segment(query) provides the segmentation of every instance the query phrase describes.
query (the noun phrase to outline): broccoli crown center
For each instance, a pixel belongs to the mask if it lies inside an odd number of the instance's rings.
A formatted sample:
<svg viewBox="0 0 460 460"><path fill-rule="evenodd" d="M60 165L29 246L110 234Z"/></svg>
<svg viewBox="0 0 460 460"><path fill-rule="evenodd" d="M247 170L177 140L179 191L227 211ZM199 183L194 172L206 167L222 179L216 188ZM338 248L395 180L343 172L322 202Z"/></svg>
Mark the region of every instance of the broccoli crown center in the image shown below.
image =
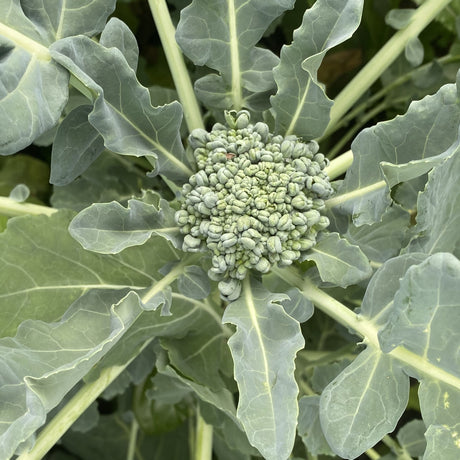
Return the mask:
<svg viewBox="0 0 460 460"><path fill-rule="evenodd" d="M194 130L188 138L199 170L182 188L183 201L181 208L176 214L176 220L184 236L183 250L192 252L201 251L207 248L212 253L212 267L208 273L212 279L220 280L219 287L222 295L227 298L238 297L241 286L239 281L244 279L249 269L266 274L275 262L280 266L289 265L315 244L318 233L329 225L329 219L321 214L325 201L332 193L332 188L323 170L328 163L323 154L318 153L318 145L315 141L304 143L294 136L281 136L270 133L267 124L260 122L251 125L248 111L226 111L227 126L219 123L215 124L210 132L200 129Z"/></svg>

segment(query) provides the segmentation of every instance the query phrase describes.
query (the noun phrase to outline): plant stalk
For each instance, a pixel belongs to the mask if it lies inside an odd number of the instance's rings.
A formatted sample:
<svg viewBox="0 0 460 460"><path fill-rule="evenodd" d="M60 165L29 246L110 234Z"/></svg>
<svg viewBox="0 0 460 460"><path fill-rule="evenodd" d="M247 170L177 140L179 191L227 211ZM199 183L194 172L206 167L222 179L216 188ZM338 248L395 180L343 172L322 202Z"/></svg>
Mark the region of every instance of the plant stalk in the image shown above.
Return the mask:
<svg viewBox="0 0 460 460"><path fill-rule="evenodd" d="M165 54L184 113L184 117L188 128L190 132L194 129L199 128L204 128L204 125L199 107L183 56L175 39L175 29L171 19L167 5L165 0L148 0L151 11Z"/></svg>
<svg viewBox="0 0 460 460"><path fill-rule="evenodd" d="M403 29L397 31L381 49L351 81L336 98L330 114L330 122L323 136L327 136L334 126L339 122L342 117L362 95L382 74L394 61L404 49L409 40L418 36L421 31L434 19L441 10L449 4L451 0L426 0L415 12L409 24Z"/></svg>
<svg viewBox="0 0 460 460"><path fill-rule="evenodd" d="M18 202L7 197L0 197L0 214L10 217L25 215L37 215L44 214L49 216L53 214L59 210L57 209L41 205L34 204L25 202Z"/></svg>
<svg viewBox="0 0 460 460"><path fill-rule="evenodd" d="M195 451L193 458L195 460L212 460L212 447L213 429L212 425L208 425L204 420L201 415L198 408L196 416L196 436L194 446Z"/></svg>
<svg viewBox="0 0 460 460"><path fill-rule="evenodd" d="M331 180L335 179L340 176L347 171L353 162L353 154L351 150L350 150L336 158L332 160L328 166L323 170Z"/></svg>
<svg viewBox="0 0 460 460"><path fill-rule="evenodd" d="M380 350L380 346L378 335L379 330L375 323L363 316L356 313L316 286L309 278L303 279L295 269L291 268L281 269L275 268L273 271L281 278L302 290L303 295L308 299L313 302L316 307L341 324L363 338L362 343ZM421 356L414 353L402 346L398 346L386 354L396 359L408 367L414 369L423 374L436 380L439 380L459 390L460 390L460 378L459 378L429 362Z"/></svg>

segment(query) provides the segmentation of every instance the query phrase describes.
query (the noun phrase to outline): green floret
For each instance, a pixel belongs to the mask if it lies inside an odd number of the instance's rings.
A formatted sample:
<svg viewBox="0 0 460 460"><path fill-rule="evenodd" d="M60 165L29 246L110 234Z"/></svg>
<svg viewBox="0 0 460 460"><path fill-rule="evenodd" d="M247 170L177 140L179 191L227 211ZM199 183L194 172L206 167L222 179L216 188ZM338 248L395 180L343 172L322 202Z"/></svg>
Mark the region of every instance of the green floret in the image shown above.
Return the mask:
<svg viewBox="0 0 460 460"><path fill-rule="evenodd" d="M326 175L323 171L328 163L323 154L319 153L317 142L302 143L296 136L281 136L270 133L267 124L260 122L251 125L249 111L225 111L227 126L219 123L215 124L210 132L200 129L194 130L188 138L199 170L182 189L183 201L181 209L176 212L176 220L184 236L183 250L191 252L209 250L212 255L212 267L208 272L209 277L219 282L220 293L226 300L234 300L240 296L242 281L250 269L266 274L273 265L286 266L291 264L315 245L318 234L329 225L329 219L320 213L324 208L324 202L332 193L332 188Z"/></svg>

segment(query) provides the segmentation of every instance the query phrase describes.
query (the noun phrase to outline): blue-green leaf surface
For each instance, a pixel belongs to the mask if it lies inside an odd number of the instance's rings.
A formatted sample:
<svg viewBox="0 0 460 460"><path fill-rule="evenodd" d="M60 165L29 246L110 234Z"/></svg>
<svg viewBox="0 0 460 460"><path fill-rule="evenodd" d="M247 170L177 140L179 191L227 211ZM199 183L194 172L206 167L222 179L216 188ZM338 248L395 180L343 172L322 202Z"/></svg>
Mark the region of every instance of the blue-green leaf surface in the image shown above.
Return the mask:
<svg viewBox="0 0 460 460"><path fill-rule="evenodd" d="M218 71L230 92L232 101L235 108L239 108L244 105L243 89L253 92L266 92L274 87L272 71L278 60L272 52L255 46L272 21L288 9L293 8L294 0L194 0L190 5L181 11L181 18L176 30L176 40L183 51L196 65L207 66ZM205 80L198 83L203 90L212 91Z"/></svg>
<svg viewBox="0 0 460 460"><path fill-rule="evenodd" d="M88 121L88 116L91 112L93 108L89 105L83 105L77 107L70 112L62 122L57 130L52 149L52 154L50 183L62 186L68 184L85 171L98 157L104 149L104 141L98 132Z"/></svg>
<svg viewBox="0 0 460 460"><path fill-rule="evenodd" d="M62 40L54 44L51 48L52 57L77 76L84 85L96 94L93 111L89 114L89 121L103 137L106 148L114 152L127 155L156 157L155 174L163 174L173 180L182 181L187 179L192 173L185 156L179 133L182 117L182 109L178 101L159 107L152 107L148 90L139 84L135 74L118 48L107 48L85 37L80 36Z"/></svg>
<svg viewBox="0 0 460 460"><path fill-rule="evenodd" d="M455 460L459 458L460 454L460 422L459 418L460 404L460 390L435 379L428 378L424 378L420 384L419 393L420 406L423 419L425 423L428 427L425 433L427 445L424 457L424 460L436 460L441 458L447 460Z"/></svg>
<svg viewBox="0 0 460 460"><path fill-rule="evenodd" d="M418 457L422 456L425 450L426 446L426 441L424 435L426 429L425 425L422 420L418 419L414 419L407 423L399 429L397 435L397 439L400 445L407 453L413 457Z"/></svg>
<svg viewBox="0 0 460 460"><path fill-rule="evenodd" d="M293 134L309 139L319 137L324 131L329 121L329 114L332 102L326 95L321 85L317 79L317 72L324 56L328 50L349 38L359 25L364 0L317 0L313 7L305 12L301 26L294 33L293 44L282 47L280 63L273 71L278 88L277 94L270 99L275 113L276 131L282 134Z"/></svg>
<svg viewBox="0 0 460 460"><path fill-rule="evenodd" d="M460 357L458 350L460 339L460 299L458 295L458 288L460 280L460 262L455 256L445 253L438 253L431 256L421 263L408 269L404 277L401 281L399 290L394 298L392 313L386 326L379 334L379 338L383 351L388 352L400 345L422 357L432 364L460 377Z"/></svg>
<svg viewBox="0 0 460 460"><path fill-rule="evenodd" d="M54 208L65 208L79 211L90 206L94 203L109 202L115 200L125 205L134 196L139 196L142 190L156 189L158 182L158 178L149 178L142 169L138 167L127 157L104 151L95 161L81 176L71 183L65 186L55 186L50 200Z"/></svg>
<svg viewBox="0 0 460 460"><path fill-rule="evenodd" d="M437 156L448 150L457 139L460 116L457 88L455 84L446 84L435 95L426 97L411 104L406 114L364 130L358 135L352 145L354 160L336 196L328 201L328 207L335 207L338 211L352 216L356 226L380 221L390 202L390 194L382 172L378 166L380 162L387 162L398 165ZM416 165L417 173L420 165Z"/></svg>
<svg viewBox="0 0 460 460"><path fill-rule="evenodd" d="M340 237L338 233L328 233L309 251L303 256L303 260L311 260L315 262L322 280L342 287L346 287L368 278L372 273L372 269L367 258L358 246L352 245L345 239Z"/></svg>
<svg viewBox="0 0 460 460"><path fill-rule="evenodd" d="M107 48L115 47L119 49L122 53L130 67L135 71L137 68L139 55L139 51L137 41L133 33L124 22L113 16L107 23L102 32L100 38L99 43Z"/></svg>
<svg viewBox="0 0 460 460"><path fill-rule="evenodd" d="M289 298L281 301L281 304L287 313L296 320L300 323L302 323L310 319L314 312L313 303L309 300L305 298L301 291L297 288L292 288L285 292Z"/></svg>
<svg viewBox="0 0 460 460"><path fill-rule="evenodd" d="M379 441L385 435L393 430L406 407L409 395L409 379L396 360L384 354L378 348L368 347L335 379L326 387L321 396L320 407L321 424L327 441L335 453L345 458L356 458Z"/></svg>
<svg viewBox="0 0 460 460"><path fill-rule="evenodd" d="M44 216L27 216L10 219L6 230L0 234L0 304L2 319L0 326L0 336L9 336L14 334L18 325L26 319L40 319L46 321L57 321L72 302L90 289L122 291L125 289L144 290L162 276L157 272L167 261L176 260L176 253L164 239L157 237L140 247L131 248L116 256L103 256L85 250L69 235L67 227L73 214L65 211L60 211L50 217Z"/></svg>
<svg viewBox="0 0 460 460"><path fill-rule="evenodd" d="M178 279L178 289L180 293L187 297L198 300L207 298L206 297L210 294L211 288L210 282L206 272L201 267L194 265L187 267L182 275Z"/></svg>
<svg viewBox="0 0 460 460"><path fill-rule="evenodd" d="M86 34L91 36L101 31L108 16L115 7L115 0L94 0L72 1L57 3L52 0L27 0L23 1L5 0L0 3L0 45L2 57L0 64L0 154L8 155L22 149L56 124L68 98L68 73L51 59L48 48L54 42L62 38L78 34Z"/></svg>
<svg viewBox="0 0 460 460"><path fill-rule="evenodd" d="M257 282L246 280L240 298L227 306L222 322L235 324L238 329L228 342L234 361L234 373L239 389L239 401L237 415L243 426L251 444L257 448L267 460L280 460L289 458L294 442L298 411L297 400L298 388L294 378L294 360L296 353L305 345L299 323L286 313L283 307L277 303L287 297L284 295L271 293Z"/></svg>
<svg viewBox="0 0 460 460"><path fill-rule="evenodd" d="M2 422L0 433L0 458L10 458L19 444L27 440L45 421L46 413L58 404L63 397L120 338L142 311L132 296L137 297L133 292L118 303L119 295L115 292L99 292L93 291L76 301L60 322L52 323L29 320L21 324L15 338L4 338L0 340L1 357L0 364L0 410ZM103 308L107 309L105 315L100 313Z"/></svg>
<svg viewBox="0 0 460 460"><path fill-rule="evenodd" d="M182 238L174 218L174 211L166 200L160 199L157 206L135 199L130 199L126 208L115 201L108 203L96 203L80 212L72 221L69 227L69 232L85 249L105 254L113 254L118 253L128 247L142 245L154 234L160 235L171 241L178 246Z"/></svg>
<svg viewBox="0 0 460 460"><path fill-rule="evenodd" d="M418 196L417 207L417 224L414 230L415 235L408 247L408 251L419 251L431 254L438 252L450 252L460 258L460 188L457 183L460 173L460 151L457 150L452 156L448 158L431 172L425 190Z"/></svg>
<svg viewBox="0 0 460 460"><path fill-rule="evenodd" d="M373 224L357 227L352 224L349 226L345 235L348 241L353 244L358 246L368 258L372 266L378 266L387 260L398 255L407 242L408 238L408 231L410 223L410 217L408 213L397 207L390 207L383 216L381 221Z"/></svg>
<svg viewBox="0 0 460 460"><path fill-rule="evenodd" d="M310 396L304 396L299 401L298 433L310 454L314 455L318 455L322 454L327 455L334 455L325 438L320 424L319 409L320 398L317 394Z"/></svg>

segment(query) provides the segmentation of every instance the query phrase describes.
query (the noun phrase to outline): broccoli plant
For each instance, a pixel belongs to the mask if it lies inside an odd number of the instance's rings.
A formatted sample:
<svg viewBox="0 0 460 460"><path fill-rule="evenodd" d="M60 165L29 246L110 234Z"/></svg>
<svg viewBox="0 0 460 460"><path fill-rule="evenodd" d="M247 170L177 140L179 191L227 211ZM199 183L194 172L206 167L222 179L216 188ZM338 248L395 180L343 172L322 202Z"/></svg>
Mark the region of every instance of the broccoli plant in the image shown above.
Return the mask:
<svg viewBox="0 0 460 460"><path fill-rule="evenodd" d="M460 273L459 194L460 154L460 89L457 27L460 4L455 0L418 0L407 10L407 2L365 2L361 0L181 0L55 2L51 0L0 0L0 307L0 459L161 459L225 460L327 458L457 460L460 456ZM166 63L150 64L142 39L149 10L156 28L147 42L160 44ZM120 18L126 19L139 36L140 53L134 33Z"/></svg>

